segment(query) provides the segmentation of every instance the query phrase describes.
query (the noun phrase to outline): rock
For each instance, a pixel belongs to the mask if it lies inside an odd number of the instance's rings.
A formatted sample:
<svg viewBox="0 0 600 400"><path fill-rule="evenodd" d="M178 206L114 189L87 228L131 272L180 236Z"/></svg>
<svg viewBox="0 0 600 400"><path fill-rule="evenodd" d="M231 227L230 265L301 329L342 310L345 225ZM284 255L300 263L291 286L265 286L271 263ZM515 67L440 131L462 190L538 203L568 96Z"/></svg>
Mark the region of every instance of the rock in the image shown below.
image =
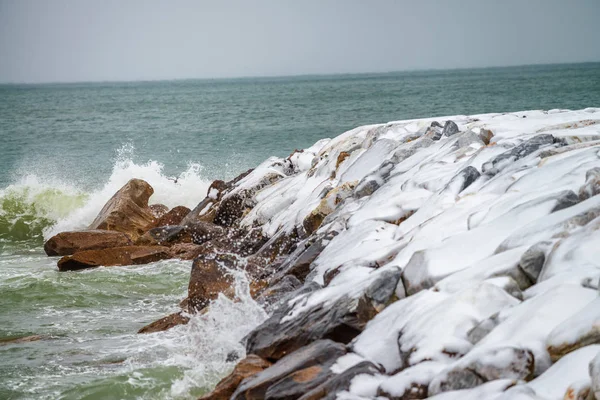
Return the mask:
<svg viewBox="0 0 600 400"><path fill-rule="evenodd" d="M281 277L285 275L293 275L301 281L303 282L310 272L310 265L321 253L329 242L336 234L329 234L324 237L319 238L307 246L308 242L303 245L299 244L296 252L288 257L281 266L275 276L277 277Z"/></svg>
<svg viewBox="0 0 600 400"><path fill-rule="evenodd" d="M321 370L329 368L338 358L346 353L346 349L344 345L328 340L318 340L310 344L290 353L268 368L249 379L244 380L231 397L232 400L236 400L265 399L269 389L273 385L279 382L286 377L298 371L304 370L313 366L320 366ZM319 375L319 371L315 369L307 371L302 374L296 375L296 379L303 382L297 382L306 384ZM289 384L279 387L283 390L293 390L293 384L291 388Z"/></svg>
<svg viewBox="0 0 600 400"><path fill-rule="evenodd" d="M423 136L425 138L433 141L437 141L440 140L443 135L443 131L444 130L439 127L435 126L432 126L428 128Z"/></svg>
<svg viewBox="0 0 600 400"><path fill-rule="evenodd" d="M522 256L519 265L521 269L531 281L532 283L536 283L545 263L547 252L548 254L554 244L554 241L542 241L530 247Z"/></svg>
<svg viewBox="0 0 600 400"><path fill-rule="evenodd" d="M139 334L150 333L158 332L167 330L175 326L188 324L190 318L185 316L180 312L174 313L162 318L147 325L142 328L138 332Z"/></svg>
<svg viewBox="0 0 600 400"><path fill-rule="evenodd" d="M356 305L356 300L344 297L332 304L320 304L309 309L292 319L284 319L294 308L288 304L281 304L266 321L256 328L248 335L246 343L247 352L258 355L269 360L276 360L316 340L323 339L330 339L342 343L348 343L360 333L354 312Z"/></svg>
<svg viewBox="0 0 600 400"><path fill-rule="evenodd" d="M435 362L423 362L414 366L407 368L391 377L388 378L381 383L377 391L378 396L383 396L390 400L401 400L424 399L428 397L428 387L432 379L443 370L446 364Z"/></svg>
<svg viewBox="0 0 600 400"><path fill-rule="evenodd" d="M459 132L459 129L456 123L450 120L449 120L445 123L442 134L444 136L450 137Z"/></svg>
<svg viewBox="0 0 600 400"><path fill-rule="evenodd" d="M207 192L207 196L192 210L190 211L180 223L181 225L185 226L191 223L197 222L199 221L212 223L216 214L216 209L214 206L221 198L224 192L230 187L230 183L226 183L220 180L214 180L211 184Z"/></svg>
<svg viewBox="0 0 600 400"><path fill-rule="evenodd" d="M543 147L548 146L555 143L555 138L549 134L539 134L528 140L497 156L490 161L483 164L482 169L485 174L490 175L494 175L511 163L512 163L527 156Z"/></svg>
<svg viewBox="0 0 600 400"><path fill-rule="evenodd" d="M589 367L589 373L591 380L591 388L592 392L596 399L600 399L600 351L596 357L590 362Z"/></svg>
<svg viewBox="0 0 600 400"><path fill-rule="evenodd" d="M566 391L564 395L563 400L594 400L594 397L592 397L590 384L586 381L578 381L570 384Z"/></svg>
<svg viewBox="0 0 600 400"><path fill-rule="evenodd" d="M296 399L304 394L308 391L318 386L322 383L331 378L333 374L330 369L322 365L315 365L296 371L273 384L267 389L265 399Z"/></svg>
<svg viewBox="0 0 600 400"><path fill-rule="evenodd" d="M191 312L196 312L201 310L218 297L219 293L225 292L229 290L234 280L229 270L234 268L235 263L232 259L232 255L220 254L209 254L203 254L194 260L192 267L188 289L188 310Z"/></svg>
<svg viewBox="0 0 600 400"><path fill-rule="evenodd" d="M59 271L71 271L102 266L119 266L145 264L161 260L170 258L169 248L161 246L127 246L123 247L118 247L100 250L92 250L82 251L70 256L65 256L58 261L58 267Z"/></svg>
<svg viewBox="0 0 600 400"><path fill-rule="evenodd" d="M151 227L156 219L148 206L148 200L153 193L153 188L145 181L138 179L132 179L125 185L109 200L89 227L89 229L98 229L123 232L130 236L132 240L136 240Z"/></svg>
<svg viewBox="0 0 600 400"><path fill-rule="evenodd" d="M170 246L179 243L189 243L193 241L191 236L184 227L175 225L168 225L166 226L162 226L150 229L136 241L136 245L149 246Z"/></svg>
<svg viewBox="0 0 600 400"><path fill-rule="evenodd" d="M496 313L488 318L483 320L469 331L467 335L468 340L473 344L476 344L480 341L497 326L500 324L499 315L500 314Z"/></svg>
<svg viewBox="0 0 600 400"><path fill-rule="evenodd" d="M373 194L384 182L389 176L391 172L396 164L389 160L385 160L382 164L374 173L368 175L359 182L354 191L353 196L356 198L361 198Z"/></svg>
<svg viewBox="0 0 600 400"><path fill-rule="evenodd" d="M197 244L201 244L216 238L222 236L226 233L225 229L219 226L212 223L200 221L191 222L184 226L186 230L191 236L193 243Z"/></svg>
<svg viewBox="0 0 600 400"><path fill-rule="evenodd" d="M133 244L131 240L126 234L120 232L100 230L88 230L86 231L76 231L62 232L49 239L44 245L44 250L48 256L60 256L71 255L79 251L92 250L98 250L107 248L128 246Z"/></svg>
<svg viewBox="0 0 600 400"><path fill-rule="evenodd" d="M197 245L192 243L179 243L171 246L170 251L171 258L178 258L182 260L192 260L196 258L200 255L206 252L206 247L201 245Z"/></svg>
<svg viewBox="0 0 600 400"><path fill-rule="evenodd" d="M475 167L469 166L462 170L457 173L449 182L446 186L445 190L450 190L456 194L460 193L480 177L479 171Z"/></svg>
<svg viewBox="0 0 600 400"><path fill-rule="evenodd" d="M50 337L43 335L28 335L30 336L25 336L9 338L1 338L0 341L0 346L12 344L16 344L27 343L43 340L47 339Z"/></svg>
<svg viewBox="0 0 600 400"><path fill-rule="evenodd" d="M352 195L354 189L357 183L353 181L354 182L347 182L340 185L328 192L326 196L322 199L320 203L303 221L303 225L305 232L309 235L318 229L326 216L333 212L339 204Z"/></svg>
<svg viewBox="0 0 600 400"><path fill-rule="evenodd" d="M365 361L347 369L339 374L334 376L322 384L301 396L298 400L316 400L320 399L325 400L334 400L338 398L338 393L349 389L353 379L359 375L376 375L382 372L377 366L370 362Z"/></svg>
<svg viewBox="0 0 600 400"><path fill-rule="evenodd" d="M345 151L341 151L338 155L335 168L337 172L337 170L342 162L346 160L350 155L351 154Z"/></svg>
<svg viewBox="0 0 600 400"><path fill-rule="evenodd" d="M286 275L275 284L267 288L257 297L256 301L261 305L267 307L271 306L280 301L283 297L292 292L298 289L302 286L302 282L299 279L292 275Z"/></svg>
<svg viewBox="0 0 600 400"><path fill-rule="evenodd" d="M486 382L501 379L522 380L529 380L533 377L534 367L534 356L530 350L506 346L492 349L482 349L476 354L472 354L459 360L455 364L434 377L429 385L428 392L430 396L444 392L472 388Z"/></svg>
<svg viewBox="0 0 600 400"><path fill-rule="evenodd" d="M155 227L160 227L173 225L177 225L181 224L182 220L189 214L191 210L183 205L175 207L159 218L158 218L154 224Z"/></svg>
<svg viewBox="0 0 600 400"><path fill-rule="evenodd" d="M547 349L553 362L555 362L567 354L580 348L594 344L600 344L600 296L552 330L547 339Z"/></svg>
<svg viewBox="0 0 600 400"><path fill-rule="evenodd" d="M162 204L151 204L153 205L149 205L149 209L152 214L155 218L156 219L158 219L164 215L168 212L169 212L169 208L166 205Z"/></svg>
<svg viewBox="0 0 600 400"><path fill-rule="evenodd" d="M239 362L231 373L220 381L213 390L212 392L203 396L198 400L229 400L241 382L246 379L252 377L271 366L271 363L255 355L248 355L247 357Z"/></svg>
<svg viewBox="0 0 600 400"><path fill-rule="evenodd" d="M401 279L401 268L395 268L382 272L367 288L363 294L359 299L357 307L357 316L360 322L364 325L391 303L405 296L404 288ZM398 285L400 285L401 291L397 291Z"/></svg>
<svg viewBox="0 0 600 400"><path fill-rule="evenodd" d="M579 191L579 197L582 201L594 196L600 193L600 167L596 167L591 169L586 172L586 181Z"/></svg>
<svg viewBox="0 0 600 400"><path fill-rule="evenodd" d="M237 229L233 228L225 231L226 234L221 235L212 239L209 243L221 252L226 253L233 253L245 257L253 254L259 251L267 242L268 238L264 236L260 228L253 228L248 230L244 229ZM208 233L204 233L201 235L196 237L196 241L201 237L205 238Z"/></svg>
<svg viewBox="0 0 600 400"><path fill-rule="evenodd" d="M490 130L481 128L479 133L478 135L479 137L485 145L489 145L491 142L491 140L493 137L494 136L492 131Z"/></svg>

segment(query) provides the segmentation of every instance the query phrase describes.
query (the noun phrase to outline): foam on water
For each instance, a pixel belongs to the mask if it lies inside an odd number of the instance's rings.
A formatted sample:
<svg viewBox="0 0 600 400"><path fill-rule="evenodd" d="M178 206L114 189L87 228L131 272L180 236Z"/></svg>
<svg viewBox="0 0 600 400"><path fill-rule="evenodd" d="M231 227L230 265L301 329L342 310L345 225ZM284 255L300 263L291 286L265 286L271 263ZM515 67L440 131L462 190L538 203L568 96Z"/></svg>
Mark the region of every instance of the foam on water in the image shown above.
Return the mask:
<svg viewBox="0 0 600 400"><path fill-rule="evenodd" d="M87 192L70 183L68 177L59 180L55 177L47 178L43 171L26 174L14 184L0 190L0 240L7 241L40 240L42 236L46 239L57 233L62 231L86 228L92 221L107 201L130 179L138 178L146 181L155 189L149 203L162 203L169 207L183 205L192 208L205 196L210 181L202 177L202 165L190 162L186 170L174 177L166 176L163 164L150 160L145 163L137 163L133 161L134 149L132 145L125 145L119 151L110 176L98 189Z"/></svg>

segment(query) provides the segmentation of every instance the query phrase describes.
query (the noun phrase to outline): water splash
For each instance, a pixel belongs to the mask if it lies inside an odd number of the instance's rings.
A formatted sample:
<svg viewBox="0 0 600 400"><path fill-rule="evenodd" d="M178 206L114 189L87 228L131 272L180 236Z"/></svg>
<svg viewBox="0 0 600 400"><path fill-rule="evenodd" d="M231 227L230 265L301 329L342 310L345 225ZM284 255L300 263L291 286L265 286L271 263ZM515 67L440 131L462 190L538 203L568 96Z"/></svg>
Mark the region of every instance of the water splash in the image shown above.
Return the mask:
<svg viewBox="0 0 600 400"><path fill-rule="evenodd" d="M173 383L170 395L175 398L183 397L194 388L202 388L206 391L211 389L218 381L232 369L236 362L227 360L233 354L240 358L245 357L245 349L242 339L253 329L267 318L267 313L251 298L248 279L242 271L229 271L234 277L234 284L236 299L232 300L221 294L217 299L211 303L209 310L206 314L193 316L186 327L186 331L183 337L185 352L175 356L174 360L177 364L185 366L186 370L183 377Z"/></svg>
<svg viewBox="0 0 600 400"><path fill-rule="evenodd" d="M0 241L31 241L38 245L44 240L61 231L84 229L88 226L108 200L130 179L137 178L147 181L155 189L149 203L162 203L169 207L183 205L192 208L205 196L210 182L202 176L203 168L200 164L189 162L186 170L176 176L167 176L161 163L151 160L145 163L134 163L134 147L129 143L117 150L117 156L111 174L102 186L95 190L87 192L64 180L46 176L43 171L38 171L34 174L27 174L16 183L0 190Z"/></svg>

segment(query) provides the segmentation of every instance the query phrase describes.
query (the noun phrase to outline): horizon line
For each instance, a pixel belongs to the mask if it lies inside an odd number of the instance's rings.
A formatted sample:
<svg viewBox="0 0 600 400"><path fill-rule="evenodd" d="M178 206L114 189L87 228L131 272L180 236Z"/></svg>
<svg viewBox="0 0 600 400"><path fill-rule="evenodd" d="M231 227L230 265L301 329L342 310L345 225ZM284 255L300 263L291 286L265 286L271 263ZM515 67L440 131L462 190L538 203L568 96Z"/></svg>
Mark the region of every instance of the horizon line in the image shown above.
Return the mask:
<svg viewBox="0 0 600 400"><path fill-rule="evenodd" d="M323 77L342 76L373 75L385 75L399 73L446 71L475 70L480 70L500 68L511 68L545 66L559 66L589 64L600 64L600 60L595 60L591 61L557 62L546 63L516 64L467 67L433 68L423 68L380 71L346 72L316 73L294 74L268 75L223 76L221 77L194 77L172 78L127 79L88 80L62 81L21 81L17 82L5 81L0 81L0 86L16 86L21 85L25 86L46 85L90 84L132 83L170 82L185 81L204 81L266 79L273 79Z"/></svg>

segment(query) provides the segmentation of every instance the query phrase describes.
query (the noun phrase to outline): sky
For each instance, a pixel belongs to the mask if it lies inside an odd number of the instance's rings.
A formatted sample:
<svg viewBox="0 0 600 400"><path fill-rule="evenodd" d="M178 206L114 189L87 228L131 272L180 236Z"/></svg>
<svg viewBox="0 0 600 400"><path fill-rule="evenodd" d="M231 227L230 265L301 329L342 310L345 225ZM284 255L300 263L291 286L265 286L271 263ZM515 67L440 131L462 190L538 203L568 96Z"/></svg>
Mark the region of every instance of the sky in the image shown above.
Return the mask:
<svg viewBox="0 0 600 400"><path fill-rule="evenodd" d="M0 0L0 82L63 82L174 79L374 72L596 61L600 61L600 0L414 0L410 1L374 0L303 0L299 1L277 0L103 0Z"/></svg>

